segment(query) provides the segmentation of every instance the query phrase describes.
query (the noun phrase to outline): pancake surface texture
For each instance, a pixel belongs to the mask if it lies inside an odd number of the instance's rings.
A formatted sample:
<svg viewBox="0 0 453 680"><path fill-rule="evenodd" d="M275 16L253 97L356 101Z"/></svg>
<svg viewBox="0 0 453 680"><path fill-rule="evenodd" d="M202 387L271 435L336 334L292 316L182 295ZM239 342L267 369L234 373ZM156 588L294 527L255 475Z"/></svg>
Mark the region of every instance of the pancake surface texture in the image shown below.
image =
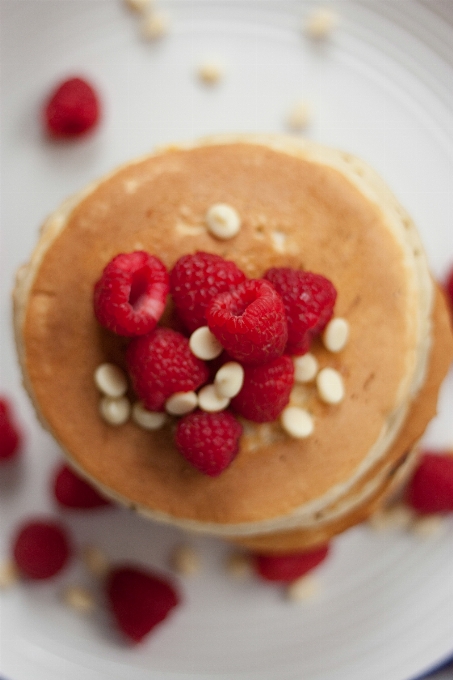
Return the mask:
<svg viewBox="0 0 453 680"><path fill-rule="evenodd" d="M437 299L420 241L412 222L383 183L370 168L352 156L311 144L278 137L212 139L190 147L174 147L124 166L64 204L46 223L31 262L19 272L15 295L16 336L25 383L42 422L53 434L77 469L109 495L157 519L224 536L246 536L301 527L312 528L348 513L380 493L390 470L413 447L434 412L438 389L451 357L451 341L444 301ZM171 426L149 433L131 422L115 428L101 420L93 374L98 365L107 361L123 366L126 342L101 329L93 316L92 291L106 264L118 253L145 250L158 256L169 269L184 254L205 250L235 261L248 277L259 278L269 267L288 266L324 274L339 291L334 315L348 319L351 331L347 347L337 355L327 352L319 342L313 348L321 366L330 366L341 372L347 393L343 402L333 407L320 402L313 387L300 388L293 399L313 412L316 432L305 441L290 438L278 424L247 424L238 456L218 478L209 478L194 470L175 450ZM204 218L210 206L218 202L231 204L242 217L240 233L227 241L216 240L206 229ZM432 368L433 310L437 309L437 342L444 345L444 360ZM408 415L418 405L417 426L408 431ZM431 391L422 388L430 375Z"/></svg>

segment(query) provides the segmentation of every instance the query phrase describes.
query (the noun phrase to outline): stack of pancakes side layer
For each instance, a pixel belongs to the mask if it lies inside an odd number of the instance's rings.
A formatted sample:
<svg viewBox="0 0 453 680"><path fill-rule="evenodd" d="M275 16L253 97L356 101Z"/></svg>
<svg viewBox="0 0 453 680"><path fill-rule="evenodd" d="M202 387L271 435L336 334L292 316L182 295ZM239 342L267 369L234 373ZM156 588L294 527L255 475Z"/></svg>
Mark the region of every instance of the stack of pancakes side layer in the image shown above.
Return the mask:
<svg viewBox="0 0 453 680"><path fill-rule="evenodd" d="M424 251L412 221L377 174L354 156L282 136L207 139L191 147L173 147L126 165L64 203L46 222L30 262L19 270L14 296L16 340L25 383L42 424L53 434L76 469L109 496L154 519L233 540L252 548L276 552L309 548L324 542L370 515L407 476L416 458L416 444L436 410L438 390L453 356L453 342L446 302L429 274ZM339 291L334 315L346 318L351 330L347 347L337 354L330 353L317 341L312 349L321 367L330 366L342 373L346 396L338 406L322 403L313 387L305 387L293 396L314 415L314 435L304 440L290 438L278 423L246 424L239 454L228 469L215 479L194 470L175 449L171 425L152 433L130 422L116 428L101 420L93 374L99 363L111 362L124 367L125 341L100 328L93 315L92 290L106 263L118 253L145 250L158 256L170 269L181 255L203 250L234 260L247 276L258 278L270 267L286 266L313 271L327 276ZM208 207L219 202L233 205L243 220L239 234L225 241L215 239L204 226Z"/></svg>

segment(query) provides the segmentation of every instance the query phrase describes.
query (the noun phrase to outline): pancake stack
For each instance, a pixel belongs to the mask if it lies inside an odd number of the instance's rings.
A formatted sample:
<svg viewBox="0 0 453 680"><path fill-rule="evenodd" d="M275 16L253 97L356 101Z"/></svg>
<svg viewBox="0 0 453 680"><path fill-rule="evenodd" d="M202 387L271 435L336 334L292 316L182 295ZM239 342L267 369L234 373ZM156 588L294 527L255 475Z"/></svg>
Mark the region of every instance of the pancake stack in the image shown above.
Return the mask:
<svg viewBox="0 0 453 680"><path fill-rule="evenodd" d="M403 484L417 459L417 443L436 410L438 390L453 357L453 341L445 299L429 273L426 257L414 224L376 172L351 155L285 136L213 138L190 146L170 147L124 166L67 201L47 220L30 261L18 271L14 300L16 341L26 387L43 426L56 438L74 468L109 497L155 520L224 538L258 551L285 552L315 547L366 518ZM303 440L290 437L279 423L245 423L238 456L220 476L212 478L197 472L175 449L172 423L152 433L130 421L116 428L99 417L99 395L92 378L97 366L108 361L124 368L127 342L100 327L93 314L93 289L105 266L116 254L144 250L159 257L169 270L183 254L207 251L234 261L249 278L260 278L269 267L289 267L317 272L331 279L338 293L334 314L348 320L351 335L345 349L333 355L318 339L311 349L321 367L330 366L342 374L346 397L337 405L322 403L313 385L295 387L290 402L308 409L316 423L313 435ZM231 204L241 217L241 228L235 237L220 241L206 228L205 213L215 203Z"/></svg>

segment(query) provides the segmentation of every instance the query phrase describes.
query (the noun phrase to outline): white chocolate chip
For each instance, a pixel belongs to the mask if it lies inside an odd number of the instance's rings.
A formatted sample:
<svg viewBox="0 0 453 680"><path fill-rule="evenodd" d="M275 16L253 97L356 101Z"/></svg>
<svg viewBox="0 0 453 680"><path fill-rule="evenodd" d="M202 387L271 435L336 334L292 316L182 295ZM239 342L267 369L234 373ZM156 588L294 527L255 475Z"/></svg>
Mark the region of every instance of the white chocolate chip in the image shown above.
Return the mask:
<svg viewBox="0 0 453 680"><path fill-rule="evenodd" d="M86 546L82 551L82 559L88 571L96 577L103 578L107 575L110 569L109 561L105 553L99 548L95 546Z"/></svg>
<svg viewBox="0 0 453 680"><path fill-rule="evenodd" d="M295 438L306 438L312 434L314 429L314 422L312 417L309 412L296 406L287 406L283 411L281 415L281 423L285 431L291 436Z"/></svg>
<svg viewBox="0 0 453 680"><path fill-rule="evenodd" d="M300 101L293 105L288 115L287 124L290 129L295 131L299 131L305 129L309 125L311 118L312 114L312 110L310 105L305 101Z"/></svg>
<svg viewBox="0 0 453 680"><path fill-rule="evenodd" d="M171 556L171 566L179 573L183 575L188 575L188 576L196 574L200 569L200 560L198 552L191 546L184 543L176 548Z"/></svg>
<svg viewBox="0 0 453 680"><path fill-rule="evenodd" d="M66 605L75 610L81 613L89 613L95 608L95 601L92 593L85 588L75 585L71 585L66 587L63 593L63 600Z"/></svg>
<svg viewBox="0 0 453 680"><path fill-rule="evenodd" d="M218 412L223 410L228 407L230 400L228 397L223 397L218 394L215 385L211 384L203 387L198 394L198 400L200 409L207 412Z"/></svg>
<svg viewBox="0 0 453 680"><path fill-rule="evenodd" d="M16 584L19 580L20 576L19 571L14 561L9 559L0 563L0 590L6 589L11 587Z"/></svg>
<svg viewBox="0 0 453 680"><path fill-rule="evenodd" d="M239 393L242 388L244 379L244 368L237 362L232 361L224 364L217 372L214 379L214 384L217 392L220 397L233 398Z"/></svg>
<svg viewBox="0 0 453 680"><path fill-rule="evenodd" d="M312 11L307 18L304 27L304 29L311 38L318 39L323 39L328 37L332 33L338 22L338 15L332 10L326 7L322 8L318 8Z"/></svg>
<svg viewBox="0 0 453 680"><path fill-rule="evenodd" d="M345 347L349 337L350 327L348 321L340 317L332 319L327 325L324 331L322 338L325 347L331 352L339 352Z"/></svg>
<svg viewBox="0 0 453 680"><path fill-rule="evenodd" d="M207 212L205 218L208 229L215 237L222 239L228 239L234 237L239 231L241 224L241 220L239 215L233 207L227 204L218 203L211 206Z"/></svg>
<svg viewBox="0 0 453 680"><path fill-rule="evenodd" d="M147 410L141 401L133 403L132 410L132 418L135 423L144 429L149 430L158 430L164 425L167 420L167 415L163 412L156 412Z"/></svg>
<svg viewBox="0 0 453 680"><path fill-rule="evenodd" d="M169 26L169 21L166 15L159 12L153 11L145 16L141 24L141 33L143 37L148 40L159 40L167 34Z"/></svg>
<svg viewBox="0 0 453 680"><path fill-rule="evenodd" d="M444 518L440 515L432 514L431 515L419 516L413 523L411 528L414 533L423 538L431 538L440 535L444 531L446 526Z"/></svg>
<svg viewBox="0 0 453 680"><path fill-rule="evenodd" d="M126 393L128 385L126 376L122 369L115 365L110 363L103 363L96 368L94 375L94 380L97 387L105 396L116 398L121 397Z"/></svg>
<svg viewBox="0 0 453 680"><path fill-rule="evenodd" d="M131 406L129 400L125 397L116 398L108 397L103 397L100 402L100 413L103 419L109 424L117 426L124 424L129 418L131 410Z"/></svg>
<svg viewBox="0 0 453 680"><path fill-rule="evenodd" d="M172 415L181 416L191 412L198 406L198 396L193 390L188 392L179 392L175 393L170 397L167 400L165 404L166 411Z"/></svg>
<svg viewBox="0 0 453 680"><path fill-rule="evenodd" d="M206 361L211 360L219 356L223 352L223 347L207 326L202 326L195 330L190 337L189 342L189 346L191 351L196 357Z"/></svg>
<svg viewBox="0 0 453 680"><path fill-rule="evenodd" d="M201 80L205 83L209 85L213 85L217 83L222 77L224 73L224 69L222 65L216 61L208 60L199 65L198 70L198 75Z"/></svg>
<svg viewBox="0 0 453 680"><path fill-rule="evenodd" d="M142 12L146 10L151 3L151 0L124 0L126 5L131 9L138 12Z"/></svg>
<svg viewBox="0 0 453 680"><path fill-rule="evenodd" d="M232 552L227 558L225 565L226 570L231 577L238 579L244 579L252 575L253 569L250 556L244 553L238 552Z"/></svg>
<svg viewBox="0 0 453 680"><path fill-rule="evenodd" d="M316 382L319 396L322 401L329 404L338 404L343 400L345 393L343 379L339 372L332 368L326 367L319 372L316 378Z"/></svg>
<svg viewBox="0 0 453 680"><path fill-rule="evenodd" d="M299 602L311 599L318 595L320 589L319 587L319 583L313 576L309 575L310 576L303 576L289 584L286 590L286 595L288 599L295 602Z"/></svg>
<svg viewBox="0 0 453 680"><path fill-rule="evenodd" d="M368 521L371 527L376 531L396 530L407 529L412 523L414 515L413 511L407 506L401 503L378 511L371 516Z"/></svg>
<svg viewBox="0 0 453 680"><path fill-rule="evenodd" d="M293 357L293 361L295 370L294 378L296 383L307 383L313 381L319 369L319 365L315 356L309 352L301 356Z"/></svg>

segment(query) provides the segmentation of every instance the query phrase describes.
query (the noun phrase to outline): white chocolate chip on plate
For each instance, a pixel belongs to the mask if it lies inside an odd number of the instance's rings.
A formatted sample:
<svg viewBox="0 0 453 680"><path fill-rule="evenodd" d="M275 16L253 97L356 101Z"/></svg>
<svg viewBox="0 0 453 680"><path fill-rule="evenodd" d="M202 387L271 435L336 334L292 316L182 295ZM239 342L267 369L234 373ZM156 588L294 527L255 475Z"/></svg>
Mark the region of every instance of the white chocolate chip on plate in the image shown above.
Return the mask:
<svg viewBox="0 0 453 680"><path fill-rule="evenodd" d="M213 85L220 81L222 77L224 72L224 68L219 62L212 60L206 60L198 66L198 75L201 80L206 84Z"/></svg>
<svg viewBox="0 0 453 680"><path fill-rule="evenodd" d="M285 431L291 436L295 438L305 438L311 435L314 429L314 422L310 413L304 409L294 406L288 406L283 411L281 415L281 424Z"/></svg>
<svg viewBox="0 0 453 680"><path fill-rule="evenodd" d="M441 535L446 528L446 523L444 517L439 514L432 514L428 515L419 515L414 521L411 527L412 531L419 536L427 539Z"/></svg>
<svg viewBox="0 0 453 680"><path fill-rule="evenodd" d="M105 553L100 548L90 545L86 545L82 551L82 558L83 562L90 573L97 577L102 578L108 574L110 567L109 561Z"/></svg>
<svg viewBox="0 0 453 680"><path fill-rule="evenodd" d="M221 411L228 407L230 400L228 397L223 397L218 394L214 384L210 384L202 387L198 394L198 398L199 408L204 411L212 413Z"/></svg>
<svg viewBox="0 0 453 680"><path fill-rule="evenodd" d="M165 36L168 31L169 23L167 16L159 12L153 11L144 16L141 25L141 33L144 39L151 40L157 40Z"/></svg>
<svg viewBox="0 0 453 680"><path fill-rule="evenodd" d="M198 406L198 395L193 391L189 391L187 392L177 392L168 398L165 404L166 411L172 415L181 416L191 412Z"/></svg>
<svg viewBox="0 0 453 680"><path fill-rule="evenodd" d="M223 347L207 326L202 326L195 330L190 337L189 342L189 346L191 351L196 357L206 361L211 360L219 356L223 352Z"/></svg>
<svg viewBox="0 0 453 680"><path fill-rule="evenodd" d="M332 9L325 7L320 7L313 10L308 16L304 25L304 30L311 38L318 39L325 39L332 33L338 22L338 16Z"/></svg>
<svg viewBox="0 0 453 680"><path fill-rule="evenodd" d="M133 403L132 410L132 418L135 423L144 429L149 430L156 430L161 428L165 423L167 419L167 415L163 412L156 412L147 410L141 401Z"/></svg>
<svg viewBox="0 0 453 680"><path fill-rule="evenodd" d="M239 232L241 224L241 220L237 211L230 205L222 203L218 203L211 206L208 210L205 218L208 229L213 235L220 239L228 239L233 237Z"/></svg>
<svg viewBox="0 0 453 680"><path fill-rule="evenodd" d="M244 369L240 363L232 361L224 364L217 372L214 379L214 384L217 392L220 397L233 398L239 393L242 388L244 379Z"/></svg>
<svg viewBox="0 0 453 680"><path fill-rule="evenodd" d="M319 582L311 575L306 575L297 579L288 585L286 591L286 595L289 600L296 602L300 602L311 599L319 594Z"/></svg>
<svg viewBox="0 0 453 680"><path fill-rule="evenodd" d="M295 382L302 383L311 382L315 378L319 368L318 362L315 356L310 353L303 354L305 355L293 357L295 372L294 376Z"/></svg>
<svg viewBox="0 0 453 680"><path fill-rule="evenodd" d="M147 9L150 4L151 4L151 0L124 0L126 5L133 10L138 12L142 12Z"/></svg>
<svg viewBox="0 0 453 680"><path fill-rule="evenodd" d="M20 576L19 571L14 560L10 559L6 559L0 563L0 590L6 589L11 587L16 584L19 580Z"/></svg>
<svg viewBox="0 0 453 680"><path fill-rule="evenodd" d="M68 585L63 592L63 600L67 606L81 613L89 613L95 608L95 601L91 592L82 586L74 585Z"/></svg>
<svg viewBox="0 0 453 680"><path fill-rule="evenodd" d="M172 554L170 560L172 568L182 575L188 575L188 576L196 574L200 569L200 560L198 552L191 546L187 544L182 544L175 549Z"/></svg>
<svg viewBox="0 0 453 680"><path fill-rule="evenodd" d="M287 124L290 129L296 131L302 130L308 126L310 122L312 113L311 106L305 101L301 101L294 104L290 111L288 115Z"/></svg>
<svg viewBox="0 0 453 680"><path fill-rule="evenodd" d="M126 397L114 398L105 396L100 400L100 413L103 419L109 424L118 426L124 424L129 418L131 410L131 406L129 401Z"/></svg>
<svg viewBox="0 0 453 680"><path fill-rule="evenodd" d="M323 333L322 338L325 348L332 352L340 352L346 345L349 337L350 327L348 321L340 317L332 319L327 325Z"/></svg>
<svg viewBox="0 0 453 680"><path fill-rule="evenodd" d="M316 378L316 382L319 396L322 401L329 404L339 404L344 398L345 393L343 379L339 372L332 368L326 367L319 372Z"/></svg>
<svg viewBox="0 0 453 680"><path fill-rule="evenodd" d="M227 556L225 567L228 574L234 578L239 579L244 579L252 575L253 571L252 561L249 555L241 552L233 552Z"/></svg>
<svg viewBox="0 0 453 680"><path fill-rule="evenodd" d="M123 370L114 364L110 363L102 363L96 369L94 375L94 380L96 385L100 392L106 396L116 398L121 397L126 393L128 385L126 376Z"/></svg>

